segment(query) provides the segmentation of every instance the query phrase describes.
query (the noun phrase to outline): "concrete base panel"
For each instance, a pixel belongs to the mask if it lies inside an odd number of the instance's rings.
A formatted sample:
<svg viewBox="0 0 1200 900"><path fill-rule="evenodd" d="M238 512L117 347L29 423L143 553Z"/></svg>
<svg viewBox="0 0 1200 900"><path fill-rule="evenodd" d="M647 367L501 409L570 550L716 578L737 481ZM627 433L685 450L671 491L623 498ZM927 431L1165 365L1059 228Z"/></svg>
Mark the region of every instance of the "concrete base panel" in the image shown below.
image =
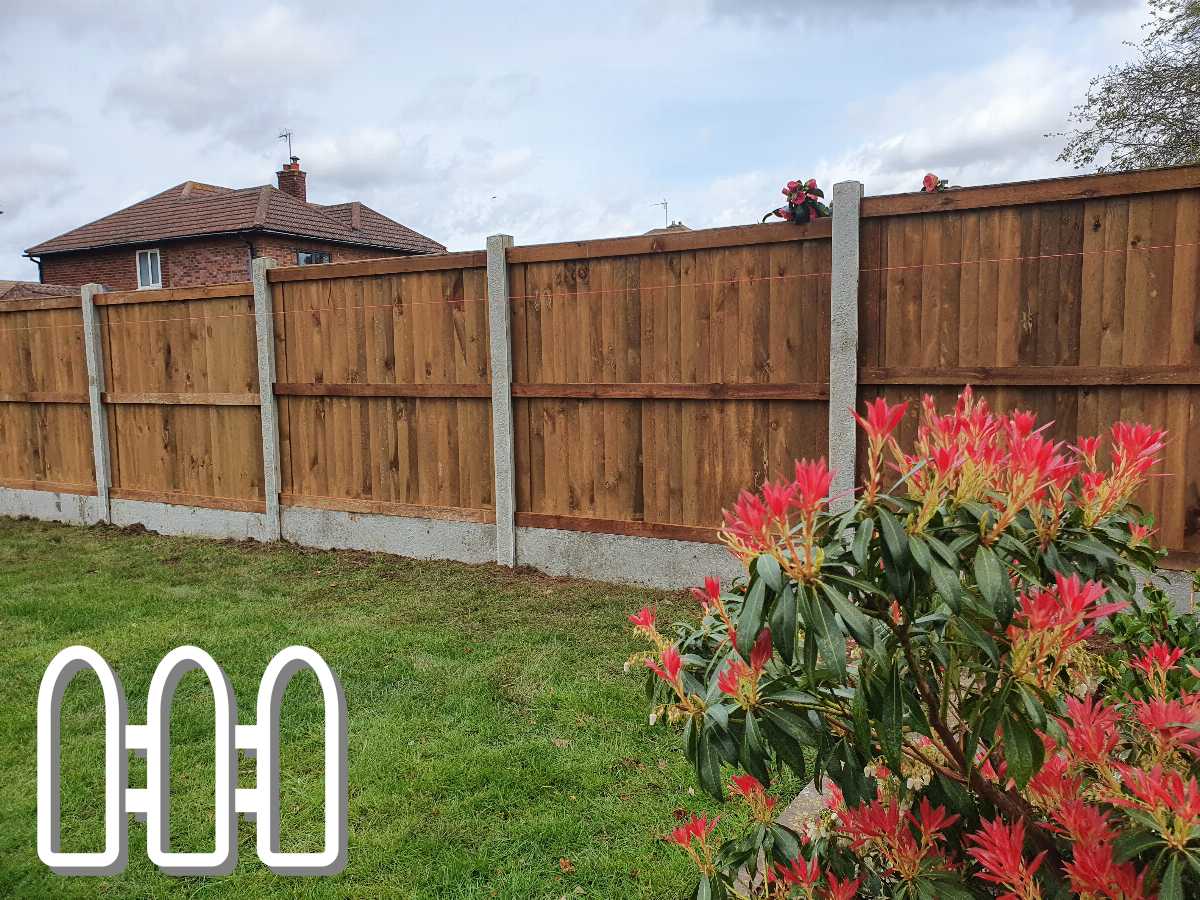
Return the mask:
<svg viewBox="0 0 1200 900"><path fill-rule="evenodd" d="M1191 595L1192 573L1187 571L1160 570L1159 575L1165 580L1166 584L1160 582L1157 586L1166 591L1174 603L1176 609L1182 612L1196 612L1192 607L1193 600ZM1200 594L1193 598L1196 603L1200 604Z"/></svg>
<svg viewBox="0 0 1200 900"><path fill-rule="evenodd" d="M98 497L49 491L0 488L0 515L15 517L26 517L40 520L85 525L93 525L102 519L101 505Z"/></svg>
<svg viewBox="0 0 1200 900"><path fill-rule="evenodd" d="M112 499L111 504L111 520L113 525L120 526L140 525L151 531L166 535L207 537L240 540L252 539L267 542L271 537L265 514L195 507L134 500Z"/></svg>
<svg viewBox="0 0 1200 900"><path fill-rule="evenodd" d="M420 559L448 559L471 563L495 562L495 527L491 524L365 514L301 507L285 507L282 511L281 531L283 539L305 546L323 549L352 549L383 552Z"/></svg>
<svg viewBox="0 0 1200 900"><path fill-rule="evenodd" d="M708 575L718 576L724 584L745 572L723 545L643 537L523 527L517 529L517 562L550 574L667 589L676 589L700 585Z"/></svg>

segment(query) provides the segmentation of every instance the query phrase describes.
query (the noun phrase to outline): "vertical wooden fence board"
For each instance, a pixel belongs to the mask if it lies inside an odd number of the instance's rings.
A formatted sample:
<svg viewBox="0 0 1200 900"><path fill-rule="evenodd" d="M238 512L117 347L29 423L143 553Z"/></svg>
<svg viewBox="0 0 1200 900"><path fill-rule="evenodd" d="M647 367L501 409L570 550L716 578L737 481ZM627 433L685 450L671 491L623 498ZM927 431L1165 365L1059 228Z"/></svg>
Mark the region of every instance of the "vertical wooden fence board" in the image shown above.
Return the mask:
<svg viewBox="0 0 1200 900"><path fill-rule="evenodd" d="M80 308L7 310L0 305L0 396L9 396L0 403L0 485L94 494L95 480L87 399L87 381ZM79 397L71 402L27 402L14 399L22 395L39 393Z"/></svg>
<svg viewBox="0 0 1200 900"><path fill-rule="evenodd" d="M970 210L882 216L864 221L860 305L863 334L859 364L867 370L882 367L901 383L861 386L861 400L877 395L915 403L927 392L943 405L952 403L956 389L920 382L929 373L947 367L1011 367L1026 374L1052 366L1058 374L1041 386L988 385L986 376L976 390L995 407L1034 409L1057 437L1072 441L1080 434L1106 434L1117 419L1146 421L1171 432L1165 459L1136 499L1156 521L1163 547L1194 554L1200 546L1200 388L1194 382L1200 363L1200 190L1173 191ZM1168 380L1147 384L1088 383L1090 369L1135 371L1156 366L1190 367L1191 375L1175 386ZM912 410L901 431L905 439L913 438L917 412ZM1061 370L1079 367L1079 384ZM905 370L914 371L914 383L903 384Z"/></svg>

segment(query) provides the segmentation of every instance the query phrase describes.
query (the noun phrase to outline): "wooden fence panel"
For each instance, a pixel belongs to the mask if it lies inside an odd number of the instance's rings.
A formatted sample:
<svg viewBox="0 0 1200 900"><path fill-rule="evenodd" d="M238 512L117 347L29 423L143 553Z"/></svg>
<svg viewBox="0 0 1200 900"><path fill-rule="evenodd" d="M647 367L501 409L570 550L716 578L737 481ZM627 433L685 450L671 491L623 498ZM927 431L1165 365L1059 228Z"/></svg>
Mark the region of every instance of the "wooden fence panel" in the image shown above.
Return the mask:
<svg viewBox="0 0 1200 900"><path fill-rule="evenodd" d="M510 250L510 290L512 298L518 524L708 540L740 490L784 473L796 457L825 455L829 325L830 249L827 222L804 229L784 225L739 230L739 243L706 245L695 234L681 237L688 249L640 246L646 239L599 242L610 255L602 256L586 245L564 245Z"/></svg>
<svg viewBox="0 0 1200 900"><path fill-rule="evenodd" d="M994 407L1034 409L1060 439L1105 432L1119 419L1143 420L1170 429L1170 440L1163 465L1137 499L1156 518L1160 539L1179 564L1200 564L1200 189L971 209L966 195L953 211L873 216L863 220L860 292L860 394L916 401L926 391L948 404L956 391L946 386L972 382ZM911 413L906 438L916 428Z"/></svg>
<svg viewBox="0 0 1200 900"><path fill-rule="evenodd" d="M41 489L83 494L96 493L87 396L87 377L79 297L7 302L0 306L0 389L0 486L22 489Z"/></svg>
<svg viewBox="0 0 1200 900"><path fill-rule="evenodd" d="M491 521L494 508L486 287L486 268L471 254L469 266L456 265L448 256L443 269L434 269L425 261L387 260L355 265L354 272L335 278L279 269L272 272L276 327L277 386L280 408L282 493L285 504L348 510Z"/></svg>
<svg viewBox="0 0 1200 900"><path fill-rule="evenodd" d="M263 511L262 456L254 314L249 283L201 288L97 295L97 304L104 345L106 404L110 441L112 497L251 511Z"/></svg>

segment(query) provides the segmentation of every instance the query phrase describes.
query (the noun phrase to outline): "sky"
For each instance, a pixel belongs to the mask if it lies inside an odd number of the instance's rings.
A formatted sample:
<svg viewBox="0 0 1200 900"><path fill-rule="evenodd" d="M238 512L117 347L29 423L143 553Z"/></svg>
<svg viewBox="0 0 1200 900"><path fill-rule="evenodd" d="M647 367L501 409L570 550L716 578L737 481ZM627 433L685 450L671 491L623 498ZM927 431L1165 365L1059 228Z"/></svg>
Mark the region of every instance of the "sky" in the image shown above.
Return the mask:
<svg viewBox="0 0 1200 900"><path fill-rule="evenodd" d="M189 179L237 188L269 183L288 153L277 135L287 127L308 177L308 198L322 204L358 200L456 250L482 248L487 234L511 233L519 244L640 233L663 224L664 197L671 217L694 228L751 223L779 204L784 181L815 177L826 190L837 180L858 179L870 195L915 190L928 170L960 186L1072 174L1056 160L1069 112L1082 98L1090 77L1129 57L1146 15L1145 0L620 0L608 3L289 1L285 3L155 0L0 0L0 260L0 278L37 279L37 267L21 255L27 247Z"/></svg>

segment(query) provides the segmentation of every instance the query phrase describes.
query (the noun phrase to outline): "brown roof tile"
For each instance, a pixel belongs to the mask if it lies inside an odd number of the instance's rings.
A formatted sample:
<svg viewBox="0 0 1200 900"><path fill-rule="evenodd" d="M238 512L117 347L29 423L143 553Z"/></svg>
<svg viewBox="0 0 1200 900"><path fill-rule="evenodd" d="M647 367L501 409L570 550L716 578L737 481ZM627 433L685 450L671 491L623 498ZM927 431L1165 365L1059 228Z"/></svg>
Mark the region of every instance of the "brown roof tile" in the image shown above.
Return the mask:
<svg viewBox="0 0 1200 900"><path fill-rule="evenodd" d="M0 280L0 302L44 297L77 296L80 292L80 287L33 282Z"/></svg>
<svg viewBox="0 0 1200 900"><path fill-rule="evenodd" d="M25 253L32 256L69 251L234 232L269 231L356 245L406 251L414 254L443 253L446 247L361 204L350 203L327 206L304 202L268 184L239 190L187 181L133 205L29 248Z"/></svg>

